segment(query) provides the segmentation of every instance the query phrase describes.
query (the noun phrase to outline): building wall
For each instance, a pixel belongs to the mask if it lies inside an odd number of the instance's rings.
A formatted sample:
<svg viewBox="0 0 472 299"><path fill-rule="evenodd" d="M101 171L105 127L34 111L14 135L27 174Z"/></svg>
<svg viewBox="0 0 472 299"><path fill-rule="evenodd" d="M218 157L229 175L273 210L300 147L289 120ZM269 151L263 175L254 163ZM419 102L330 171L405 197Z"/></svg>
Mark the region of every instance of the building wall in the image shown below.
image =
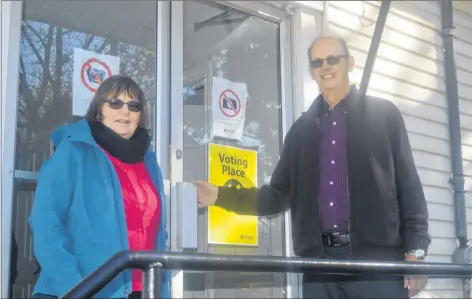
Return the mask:
<svg viewBox="0 0 472 299"><path fill-rule="evenodd" d="M437 262L451 262L451 255L456 248L453 201L449 179L451 168L444 63L442 48L440 3L435 1L393 1L390 9L369 87L368 94L384 98L394 102L402 112L407 128L416 165L424 188L429 210L430 232L433 238L427 260ZM330 1L327 6L326 16L327 20L327 31L345 37L356 61L351 77L352 83L359 84L380 7L380 1ZM460 281L455 279L431 279L421 297L457 298L462 295ZM458 44L457 48L463 62L458 61L458 65L471 65L472 59L465 56L465 52L472 53L472 45L465 49L465 43ZM472 101L465 110L470 111L469 116L463 111L463 128L466 135L467 120L472 125ZM462 102L467 101L465 94L472 100L472 93L467 91L467 87L461 85ZM464 150L469 144L469 159L472 159L472 133L469 141L464 138ZM472 74L463 72L461 81L467 80ZM463 17L463 22L468 22L468 28L472 28L472 20ZM468 31L464 27L463 32L472 37L472 31ZM472 190L472 180L468 188ZM469 171L472 175L472 165Z"/></svg>

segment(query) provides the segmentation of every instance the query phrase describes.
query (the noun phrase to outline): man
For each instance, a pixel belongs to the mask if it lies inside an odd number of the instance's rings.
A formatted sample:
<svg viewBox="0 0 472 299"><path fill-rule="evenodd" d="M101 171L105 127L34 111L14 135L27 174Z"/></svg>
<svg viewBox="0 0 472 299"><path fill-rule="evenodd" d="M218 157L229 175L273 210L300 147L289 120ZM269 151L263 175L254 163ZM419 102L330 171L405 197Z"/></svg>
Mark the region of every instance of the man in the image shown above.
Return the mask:
<svg viewBox="0 0 472 299"><path fill-rule="evenodd" d="M344 40L330 36L323 36L314 40L308 51L311 75L321 89L321 93L308 110L293 124L286 137L280 159L274 171L269 185L250 189L219 188L202 181L196 182L200 207L215 205L240 214L265 216L280 213L290 209L292 218L292 233L295 254L301 257L419 262L423 260L431 241L428 231L428 211L420 180L415 167L406 130L401 113L393 103L383 99L360 95L354 86L349 85L349 72L353 69L354 61ZM407 277L372 275L344 276L304 274L303 288L304 298L406 298L417 292L420 280Z"/></svg>

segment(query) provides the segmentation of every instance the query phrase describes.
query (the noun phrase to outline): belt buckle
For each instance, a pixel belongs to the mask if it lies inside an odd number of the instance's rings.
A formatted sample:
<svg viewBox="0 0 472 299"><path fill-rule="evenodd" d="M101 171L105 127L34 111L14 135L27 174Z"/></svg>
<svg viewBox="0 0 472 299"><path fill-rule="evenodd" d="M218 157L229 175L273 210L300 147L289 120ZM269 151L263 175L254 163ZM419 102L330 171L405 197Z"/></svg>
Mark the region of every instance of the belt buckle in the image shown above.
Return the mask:
<svg viewBox="0 0 472 299"><path fill-rule="evenodd" d="M327 234L329 235L326 235L327 243L328 247L332 247L332 242L331 235Z"/></svg>
<svg viewBox="0 0 472 299"><path fill-rule="evenodd" d="M333 247L338 247L342 245L341 243L335 243L334 240L335 236L337 236L341 234L337 232L335 233L330 234L328 238L329 240L330 245L328 246Z"/></svg>

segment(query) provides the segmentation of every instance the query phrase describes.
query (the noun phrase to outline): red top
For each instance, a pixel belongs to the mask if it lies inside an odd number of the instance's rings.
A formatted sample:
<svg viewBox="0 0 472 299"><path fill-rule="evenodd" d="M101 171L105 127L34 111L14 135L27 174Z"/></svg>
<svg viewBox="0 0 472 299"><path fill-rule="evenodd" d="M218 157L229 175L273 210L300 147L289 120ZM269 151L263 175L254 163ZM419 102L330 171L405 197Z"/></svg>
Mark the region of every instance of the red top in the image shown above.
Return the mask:
<svg viewBox="0 0 472 299"><path fill-rule="evenodd" d="M122 190L128 233L129 246L130 250L155 250L156 246L156 241L161 215L161 207L159 195L151 179L143 161L135 164L126 164L114 157L105 151L114 166L119 179ZM132 291L142 291L142 275L141 270L132 270Z"/></svg>

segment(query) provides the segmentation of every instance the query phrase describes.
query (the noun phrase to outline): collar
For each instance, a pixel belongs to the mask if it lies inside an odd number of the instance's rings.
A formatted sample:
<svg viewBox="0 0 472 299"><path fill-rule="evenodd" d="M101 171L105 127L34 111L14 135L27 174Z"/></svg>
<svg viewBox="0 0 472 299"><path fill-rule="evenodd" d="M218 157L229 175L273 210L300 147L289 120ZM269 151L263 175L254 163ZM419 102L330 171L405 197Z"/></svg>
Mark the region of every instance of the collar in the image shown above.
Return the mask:
<svg viewBox="0 0 472 299"><path fill-rule="evenodd" d="M340 105L348 111L348 114L354 114L358 111L359 107L362 102L363 97L361 97L355 85L351 85L350 90L347 96L342 100L336 106ZM323 109L329 109L329 105L326 102L321 94L314 100L314 101L308 110L306 114L313 116L318 116L326 110Z"/></svg>
<svg viewBox="0 0 472 299"><path fill-rule="evenodd" d="M333 109L333 110L346 109L347 109L348 103L348 102L353 96L351 90L350 90L346 97L341 100L337 103ZM322 97L322 100L321 109L323 113L327 113L332 110L331 109L331 108L327 101ZM351 89L353 88L352 86Z"/></svg>

